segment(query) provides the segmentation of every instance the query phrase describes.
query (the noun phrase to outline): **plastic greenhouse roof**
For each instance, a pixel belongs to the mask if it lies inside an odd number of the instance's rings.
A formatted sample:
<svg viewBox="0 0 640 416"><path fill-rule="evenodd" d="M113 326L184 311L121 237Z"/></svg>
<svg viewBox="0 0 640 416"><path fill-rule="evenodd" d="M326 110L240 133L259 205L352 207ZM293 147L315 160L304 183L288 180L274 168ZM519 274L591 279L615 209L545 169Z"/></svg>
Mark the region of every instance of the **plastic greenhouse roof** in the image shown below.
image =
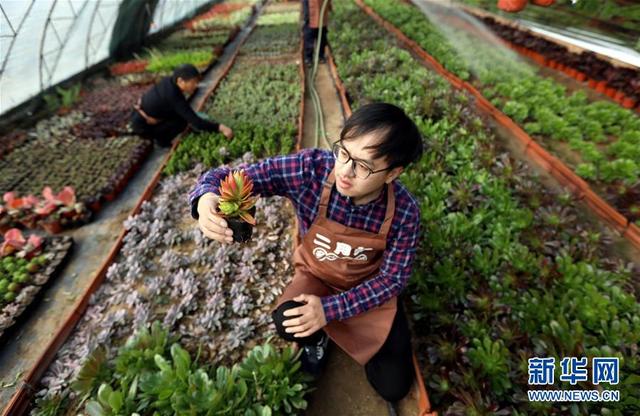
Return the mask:
<svg viewBox="0 0 640 416"><path fill-rule="evenodd" d="M120 6L123 0L0 0L0 114L4 113L52 86L57 84L109 57L109 47ZM201 6L215 1L209 0L138 0L146 3L147 11L154 10L152 22L148 35L157 32L188 16ZM148 6L157 2L157 6L153 9Z"/></svg>

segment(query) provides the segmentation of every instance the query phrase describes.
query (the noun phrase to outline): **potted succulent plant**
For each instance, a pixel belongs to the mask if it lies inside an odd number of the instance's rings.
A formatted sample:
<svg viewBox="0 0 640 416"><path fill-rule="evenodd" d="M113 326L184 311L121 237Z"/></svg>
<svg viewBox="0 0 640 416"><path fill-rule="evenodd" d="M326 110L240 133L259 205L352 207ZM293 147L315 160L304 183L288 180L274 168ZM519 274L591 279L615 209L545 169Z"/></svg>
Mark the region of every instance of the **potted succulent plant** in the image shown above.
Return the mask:
<svg viewBox="0 0 640 416"><path fill-rule="evenodd" d="M16 196L15 192L8 192L4 194L3 199L5 203L5 208L9 216L27 228L31 229L36 228L37 216L33 211L33 207L38 203L38 199L34 195L29 195L21 198Z"/></svg>
<svg viewBox="0 0 640 416"><path fill-rule="evenodd" d="M85 213L85 208L83 204L77 202L73 188L68 186L64 187L62 191L55 195L51 188L47 186L43 190L42 194L44 198L38 205L34 212L40 216L40 224L44 229L53 234L58 234L67 225L72 224L79 220Z"/></svg>
<svg viewBox="0 0 640 416"><path fill-rule="evenodd" d="M218 210L221 215L227 219L228 226L233 232L233 238L235 242L245 242L250 240L256 222L254 217L255 213L255 204L258 198L252 196L253 186L253 180L242 170L230 172L228 176L221 181L219 188L219 196Z"/></svg>

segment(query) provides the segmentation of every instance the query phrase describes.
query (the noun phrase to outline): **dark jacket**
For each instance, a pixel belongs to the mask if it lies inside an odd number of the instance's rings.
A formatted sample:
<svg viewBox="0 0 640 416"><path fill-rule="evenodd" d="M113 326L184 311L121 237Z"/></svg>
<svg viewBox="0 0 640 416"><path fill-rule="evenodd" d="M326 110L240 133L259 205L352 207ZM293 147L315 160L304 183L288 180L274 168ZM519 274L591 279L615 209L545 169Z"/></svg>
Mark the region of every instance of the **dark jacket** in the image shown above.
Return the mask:
<svg viewBox="0 0 640 416"><path fill-rule="evenodd" d="M170 76L164 78L144 94L141 99L141 108L147 115L163 122L183 120L197 130L204 131L218 131L219 123L203 119L195 113L189 104L184 95L172 77ZM134 117L134 120L139 124L143 117Z"/></svg>

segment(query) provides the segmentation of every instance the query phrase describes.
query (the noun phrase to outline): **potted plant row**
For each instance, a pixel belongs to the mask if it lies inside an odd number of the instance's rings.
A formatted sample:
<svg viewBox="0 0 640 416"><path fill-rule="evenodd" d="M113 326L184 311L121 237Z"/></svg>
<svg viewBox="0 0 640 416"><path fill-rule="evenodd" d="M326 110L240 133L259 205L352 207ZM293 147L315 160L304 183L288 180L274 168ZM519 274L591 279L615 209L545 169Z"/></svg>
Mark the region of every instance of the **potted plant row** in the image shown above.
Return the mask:
<svg viewBox="0 0 640 416"><path fill-rule="evenodd" d="M13 192L4 193L3 200L4 204L0 205L0 223L3 230L11 228L18 224L30 229L40 227L52 234L56 234L67 228L74 226L87 221L90 215L83 204L77 202L73 188L65 187L55 195L50 187L45 187L42 192L43 199L30 195L19 197Z"/></svg>

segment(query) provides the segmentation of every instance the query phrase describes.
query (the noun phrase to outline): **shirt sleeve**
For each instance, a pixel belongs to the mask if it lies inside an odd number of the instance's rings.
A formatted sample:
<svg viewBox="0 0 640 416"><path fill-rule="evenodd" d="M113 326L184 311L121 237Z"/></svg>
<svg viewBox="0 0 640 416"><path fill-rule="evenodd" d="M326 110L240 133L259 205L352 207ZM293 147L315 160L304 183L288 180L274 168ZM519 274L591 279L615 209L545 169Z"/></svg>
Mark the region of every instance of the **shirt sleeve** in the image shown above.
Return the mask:
<svg viewBox="0 0 640 416"><path fill-rule="evenodd" d="M401 293L408 283L410 277L419 239L420 223L419 207L412 201L413 205L400 216L399 222L395 224L387 238L387 246L378 275L344 292L335 295L327 296L321 299L327 323L333 320L343 320L357 315L382 304ZM396 215L400 212L396 209Z"/></svg>
<svg viewBox="0 0 640 416"><path fill-rule="evenodd" d="M244 169L247 174L254 182L254 193L263 197L268 197L277 195L288 197L295 200L296 195L300 194L301 189L309 184L317 174L318 168L328 160L325 154L320 149L305 149L299 153L269 158L263 160L255 164L248 165L244 164L239 166L238 169ZM200 176L194 189L190 192L189 197L191 208L191 214L194 219L198 219L197 204L200 196L209 192L217 194L220 182L232 170L227 167L210 169Z"/></svg>
<svg viewBox="0 0 640 416"><path fill-rule="evenodd" d="M178 116L184 120L196 130L214 132L219 130L219 123L212 121L206 120L197 115L195 111L194 111L181 93L178 93L178 96L173 101L174 109Z"/></svg>

